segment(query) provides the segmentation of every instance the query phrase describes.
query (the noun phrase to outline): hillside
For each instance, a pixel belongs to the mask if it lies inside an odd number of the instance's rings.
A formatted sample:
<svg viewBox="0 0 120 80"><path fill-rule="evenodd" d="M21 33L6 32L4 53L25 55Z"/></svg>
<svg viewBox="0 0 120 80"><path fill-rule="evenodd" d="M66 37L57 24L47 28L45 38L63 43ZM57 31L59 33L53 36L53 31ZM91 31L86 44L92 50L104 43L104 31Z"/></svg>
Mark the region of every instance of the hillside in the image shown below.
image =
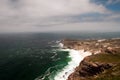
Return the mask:
<svg viewBox="0 0 120 80"><path fill-rule="evenodd" d="M79 50L84 49L84 51L88 51L94 54L92 54L92 55L85 58L79 65L80 66L77 66L75 70L68 78L68 80L120 80L120 39L116 39L102 40L83 40L85 41L81 40L70 40L66 39L62 41L64 45L64 48L69 48Z"/></svg>

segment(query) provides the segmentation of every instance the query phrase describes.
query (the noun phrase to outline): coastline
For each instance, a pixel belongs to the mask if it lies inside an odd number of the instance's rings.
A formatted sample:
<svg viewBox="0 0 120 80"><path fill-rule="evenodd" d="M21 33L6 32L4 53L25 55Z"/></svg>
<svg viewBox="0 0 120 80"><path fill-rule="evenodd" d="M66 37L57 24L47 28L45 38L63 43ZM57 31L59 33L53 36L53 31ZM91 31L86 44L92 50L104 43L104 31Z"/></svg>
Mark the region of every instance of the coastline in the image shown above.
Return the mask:
<svg viewBox="0 0 120 80"><path fill-rule="evenodd" d="M77 51L82 50L85 52L90 52L91 54L91 56L86 56L82 59L84 60L79 61L79 65L77 66L76 64L76 67L74 71L69 75L67 80L93 80L94 77L94 80L96 80L100 78L101 79L103 78L104 80L104 77L99 76L100 74L105 76L109 76L108 75L109 71L110 68L114 68L115 65L117 65L119 71L120 64L119 66L120 62L120 44L119 46L120 42L120 39L119 38L117 39L109 39L93 40L73 40L65 39L61 42L65 45L64 46L63 48L65 49L69 48L67 49L73 49ZM112 71L114 72L114 73L110 73L111 77L114 74L116 80L117 79L120 79L120 75L115 74L116 73L116 72ZM108 73L105 74L101 72L105 72L104 71L108 72ZM110 77L106 77L107 79L112 78ZM109 80L113 80L114 78L113 76L112 79ZM109 59L111 60L107 60L107 58ZM116 61L114 60L119 59ZM117 72L118 73L120 73L120 72ZM105 56L105 60L104 58ZM113 57L114 57L115 57L114 59ZM112 61L112 57L113 59ZM96 77L97 75L97 79ZM73 54L74 56L74 53ZM116 67L115 68L116 70ZM117 75L117 78L116 77Z"/></svg>
<svg viewBox="0 0 120 80"><path fill-rule="evenodd" d="M71 59L70 63L69 61L68 64L68 65L64 67L61 71L58 71L58 72L54 78L54 80L67 80L71 73L72 74L74 72L76 67L80 65L78 64L86 57L92 55L92 53L88 51L86 52L83 51L85 50L80 50L70 49L68 48L64 49L64 44L63 43L59 43L59 47L60 47L62 51L68 51L69 52L69 56Z"/></svg>
<svg viewBox="0 0 120 80"><path fill-rule="evenodd" d="M83 59L87 56L91 55L91 53L89 52L84 52L84 50L80 50L68 49L61 49L64 51L69 51L69 56L71 59L71 61L67 63L69 64L66 66L59 72L58 73L55 77L54 80L67 80L70 74L72 74L75 70L75 69Z"/></svg>
<svg viewBox="0 0 120 80"><path fill-rule="evenodd" d="M58 70L54 77L49 80L93 80L92 78L96 77L99 74L112 67L113 67L113 63L105 63L105 61L101 62L97 61L96 58L98 59L100 58L102 60L101 58L103 57L104 60L104 56L110 56L108 55L112 56L110 58L111 60L113 56L116 56L116 53L119 52L120 52L120 48L119 43L120 45L120 39L111 39L107 40L109 39L93 40L71 40L65 39L61 41L59 41L59 45L58 46L60 51L65 51L69 52L69 56L67 56L71 59L65 67L63 67L63 69ZM109 57L105 57L105 59L109 59ZM93 62L89 60L91 60L96 60ZM94 56L98 55L97 56L97 57ZM98 79L93 79L96 80ZM118 54L117 56L119 56ZM100 57L98 56L102 56ZM114 65L116 65L115 63ZM110 55L111 54L113 55Z"/></svg>

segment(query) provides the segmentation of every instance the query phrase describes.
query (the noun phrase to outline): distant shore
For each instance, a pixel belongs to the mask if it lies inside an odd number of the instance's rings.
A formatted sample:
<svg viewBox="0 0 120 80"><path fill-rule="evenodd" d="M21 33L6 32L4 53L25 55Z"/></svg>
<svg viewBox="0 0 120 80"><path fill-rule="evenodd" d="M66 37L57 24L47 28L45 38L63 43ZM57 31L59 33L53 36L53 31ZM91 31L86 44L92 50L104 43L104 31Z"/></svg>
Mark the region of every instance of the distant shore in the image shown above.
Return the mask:
<svg viewBox="0 0 120 80"><path fill-rule="evenodd" d="M111 39L107 39L93 40L77 40L65 39L61 41L64 45L63 48L66 48L78 50L83 50L84 48L84 51L88 51L92 53L92 54L107 53L115 53L118 49L119 51L120 45L120 38L115 38Z"/></svg>

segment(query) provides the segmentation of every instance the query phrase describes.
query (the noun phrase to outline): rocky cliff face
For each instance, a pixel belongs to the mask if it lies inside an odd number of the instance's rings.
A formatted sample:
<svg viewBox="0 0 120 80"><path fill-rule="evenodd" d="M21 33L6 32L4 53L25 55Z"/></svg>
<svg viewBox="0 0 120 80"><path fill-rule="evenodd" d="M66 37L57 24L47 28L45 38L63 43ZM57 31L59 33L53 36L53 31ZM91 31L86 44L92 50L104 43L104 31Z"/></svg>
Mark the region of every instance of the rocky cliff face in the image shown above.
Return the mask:
<svg viewBox="0 0 120 80"><path fill-rule="evenodd" d="M84 59L76 69L75 72L71 74L68 78L68 80L88 80L93 79L91 80L95 79L95 77L99 74L100 74L106 70L111 68L112 66L113 65L108 63L106 64L107 63L94 62L90 62L85 59Z"/></svg>
<svg viewBox="0 0 120 80"><path fill-rule="evenodd" d="M80 66L76 67L75 71L68 77L68 80L120 80L120 39L101 40L83 40L85 41L79 40L71 40L65 39L67 40L63 40L62 43L64 44L64 48L69 48L78 50L83 49L86 51L89 51L93 53L93 55L91 56L86 57L79 65Z"/></svg>

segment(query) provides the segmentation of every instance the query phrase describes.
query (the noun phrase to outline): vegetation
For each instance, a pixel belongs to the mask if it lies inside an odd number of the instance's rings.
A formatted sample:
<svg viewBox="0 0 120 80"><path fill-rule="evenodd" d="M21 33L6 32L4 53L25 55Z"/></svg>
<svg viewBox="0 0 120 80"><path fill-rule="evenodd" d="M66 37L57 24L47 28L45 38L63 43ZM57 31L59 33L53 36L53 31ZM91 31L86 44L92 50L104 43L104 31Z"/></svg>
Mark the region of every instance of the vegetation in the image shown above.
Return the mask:
<svg viewBox="0 0 120 80"><path fill-rule="evenodd" d="M109 69L105 70L101 73L97 75L95 75L93 79L93 77L91 77L88 79L95 80L120 80L120 53L116 53L118 54L98 54L90 57L89 61L91 62L98 63L110 64L113 66Z"/></svg>

